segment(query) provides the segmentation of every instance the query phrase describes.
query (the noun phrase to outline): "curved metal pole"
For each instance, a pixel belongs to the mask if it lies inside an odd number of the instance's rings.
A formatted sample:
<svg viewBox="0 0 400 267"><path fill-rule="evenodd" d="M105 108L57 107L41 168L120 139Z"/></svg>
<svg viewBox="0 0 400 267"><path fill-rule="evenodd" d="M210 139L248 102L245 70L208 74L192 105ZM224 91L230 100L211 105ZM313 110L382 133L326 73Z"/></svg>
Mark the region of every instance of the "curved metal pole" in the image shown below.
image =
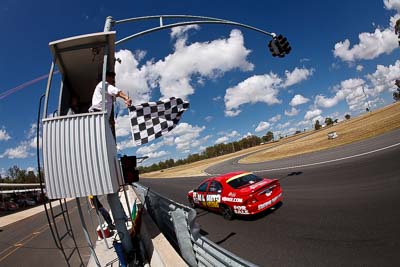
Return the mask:
<svg viewBox="0 0 400 267"><path fill-rule="evenodd" d="M123 23L140 21L145 20L157 19L164 18L168 18L175 19L173 18L186 19L199 19L213 21L228 21L226 20L217 18L201 16L185 15L153 15L151 16L146 16L130 18L116 21L114 21L115 24L119 24Z"/></svg>
<svg viewBox="0 0 400 267"><path fill-rule="evenodd" d="M79 198L76 198L77 206L79 217L81 221L82 229L84 233L85 237L89 247L89 249L95 261L97 266L100 267L101 265L98 258L94 248L93 244L90 239L84 217L82 212L80 200ZM103 232L103 236L104 238L104 234ZM108 243L107 246L108 248Z"/></svg>
<svg viewBox="0 0 400 267"><path fill-rule="evenodd" d="M240 23L231 21L214 19L212 17L212 20L207 20L191 21L175 23L167 25L162 25L160 22L161 26L146 30L126 37L120 40L115 43L117 45L119 44L127 41L134 38L157 31L161 30L180 26L184 26L198 24L220 24L237 26L255 31L269 36L273 38L277 35L276 34L265 31L255 27ZM132 21L143 20L147 18L153 19L155 17L142 17L140 18L134 19L136 18L124 20L124 22ZM164 17L165 16L159 16L160 19Z"/></svg>
<svg viewBox="0 0 400 267"><path fill-rule="evenodd" d="M45 96L46 96L45 99L44 108L42 118L47 118L48 102L48 101L50 90L53 74L54 74L55 62L56 59L54 58L52 62L49 74L48 79Z"/></svg>

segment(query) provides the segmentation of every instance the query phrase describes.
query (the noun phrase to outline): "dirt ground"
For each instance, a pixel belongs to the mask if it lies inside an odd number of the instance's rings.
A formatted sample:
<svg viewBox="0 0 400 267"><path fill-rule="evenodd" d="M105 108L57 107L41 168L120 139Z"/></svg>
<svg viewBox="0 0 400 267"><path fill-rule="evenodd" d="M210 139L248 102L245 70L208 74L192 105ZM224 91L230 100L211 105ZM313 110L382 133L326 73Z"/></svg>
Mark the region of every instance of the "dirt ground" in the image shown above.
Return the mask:
<svg viewBox="0 0 400 267"><path fill-rule="evenodd" d="M203 171L213 165L229 159L244 155L252 154L240 160L240 163L255 163L269 161L322 150L331 148L351 143L376 136L395 129L400 128L400 102L379 109L339 123L335 125L323 128L317 131L311 131L299 134L273 142L222 156L197 162L146 174L140 174L144 178L167 178L178 177L199 176L207 174ZM328 133L336 131L338 138L328 140Z"/></svg>

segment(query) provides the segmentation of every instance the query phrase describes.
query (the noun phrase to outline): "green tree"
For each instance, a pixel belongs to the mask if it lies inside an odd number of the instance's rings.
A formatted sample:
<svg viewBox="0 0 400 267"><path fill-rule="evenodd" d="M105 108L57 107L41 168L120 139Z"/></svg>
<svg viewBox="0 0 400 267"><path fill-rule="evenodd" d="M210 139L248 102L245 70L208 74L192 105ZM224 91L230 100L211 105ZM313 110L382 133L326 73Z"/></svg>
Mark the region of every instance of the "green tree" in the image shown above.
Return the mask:
<svg viewBox="0 0 400 267"><path fill-rule="evenodd" d="M273 132L269 131L265 134L267 135L262 136L262 138L261 138L263 142L269 142L273 140L274 139L274 135Z"/></svg>
<svg viewBox="0 0 400 267"><path fill-rule="evenodd" d="M18 166L15 165L11 167L7 170L7 174L10 179L13 180L17 179L18 175L21 170L20 169Z"/></svg>
<svg viewBox="0 0 400 267"><path fill-rule="evenodd" d="M317 130L318 130L322 127L319 121L320 120L316 120L314 127L316 131Z"/></svg>
<svg viewBox="0 0 400 267"><path fill-rule="evenodd" d="M333 122L332 118L328 117L325 119L325 124L328 126L332 125L334 121Z"/></svg>
<svg viewBox="0 0 400 267"><path fill-rule="evenodd" d="M397 88L397 91L393 92L393 98L396 102L399 101L400 101L400 88Z"/></svg>
<svg viewBox="0 0 400 267"><path fill-rule="evenodd" d="M25 178L25 182L28 183L39 183L39 179L35 174L33 171L28 171Z"/></svg>

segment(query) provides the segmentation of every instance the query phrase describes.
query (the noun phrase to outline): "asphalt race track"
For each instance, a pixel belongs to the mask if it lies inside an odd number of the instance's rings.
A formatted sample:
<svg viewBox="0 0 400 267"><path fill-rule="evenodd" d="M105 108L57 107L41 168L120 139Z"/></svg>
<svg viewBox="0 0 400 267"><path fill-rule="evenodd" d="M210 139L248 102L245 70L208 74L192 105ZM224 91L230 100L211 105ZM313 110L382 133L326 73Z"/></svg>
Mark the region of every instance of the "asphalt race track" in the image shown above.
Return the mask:
<svg viewBox="0 0 400 267"><path fill-rule="evenodd" d="M400 266L400 129L378 137L322 152L314 153L288 159L249 165L239 165L237 159L228 161L208 169L207 173L222 173L238 169L255 171L261 176L278 178L282 185L284 197L282 205L273 211L269 211L259 216L248 218L238 218L232 221L226 221L220 215L197 209L197 220L204 234L216 243L241 257L261 266ZM178 202L187 204L186 193L198 185L205 177L191 177L168 179L141 179L141 183L155 191Z"/></svg>

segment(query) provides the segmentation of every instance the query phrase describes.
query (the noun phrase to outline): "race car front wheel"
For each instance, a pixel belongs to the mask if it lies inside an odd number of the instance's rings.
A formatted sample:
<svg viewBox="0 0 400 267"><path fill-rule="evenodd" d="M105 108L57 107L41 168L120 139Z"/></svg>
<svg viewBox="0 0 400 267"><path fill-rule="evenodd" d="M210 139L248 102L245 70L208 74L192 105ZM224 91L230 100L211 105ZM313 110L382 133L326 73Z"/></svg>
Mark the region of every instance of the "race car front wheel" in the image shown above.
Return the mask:
<svg viewBox="0 0 400 267"><path fill-rule="evenodd" d="M228 220L232 220L234 218L234 214L232 209L228 206L224 205L221 205L220 208L221 213L224 219Z"/></svg>
<svg viewBox="0 0 400 267"><path fill-rule="evenodd" d="M195 207L196 209L196 205L193 200L193 199L190 198L188 199L190 207L194 209Z"/></svg>

